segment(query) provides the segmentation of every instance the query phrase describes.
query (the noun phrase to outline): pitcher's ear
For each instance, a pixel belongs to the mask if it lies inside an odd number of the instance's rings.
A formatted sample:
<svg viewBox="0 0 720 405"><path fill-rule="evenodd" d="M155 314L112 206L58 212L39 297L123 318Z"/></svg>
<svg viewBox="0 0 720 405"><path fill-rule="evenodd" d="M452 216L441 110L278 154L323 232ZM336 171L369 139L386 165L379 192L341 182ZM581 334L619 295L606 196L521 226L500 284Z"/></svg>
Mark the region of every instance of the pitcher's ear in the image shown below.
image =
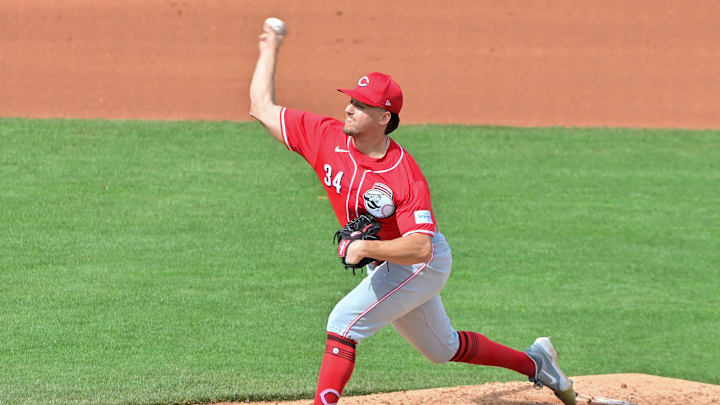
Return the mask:
<svg viewBox="0 0 720 405"><path fill-rule="evenodd" d="M392 113L388 111L384 111L382 117L382 118L379 122L380 125L384 125L388 124L392 116Z"/></svg>

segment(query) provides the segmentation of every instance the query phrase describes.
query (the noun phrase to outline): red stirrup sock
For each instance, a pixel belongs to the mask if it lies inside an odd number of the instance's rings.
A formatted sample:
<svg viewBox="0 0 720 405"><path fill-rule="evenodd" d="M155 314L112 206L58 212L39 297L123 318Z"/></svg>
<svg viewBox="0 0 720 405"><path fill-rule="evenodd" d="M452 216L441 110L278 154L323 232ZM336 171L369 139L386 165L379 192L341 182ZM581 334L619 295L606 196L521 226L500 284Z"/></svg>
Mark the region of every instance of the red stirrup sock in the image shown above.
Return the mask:
<svg viewBox="0 0 720 405"><path fill-rule="evenodd" d="M315 398L314 405L333 405L337 403L342 393L345 386L352 374L355 363L356 345L354 341L333 333L328 333L325 352L320 370Z"/></svg>
<svg viewBox="0 0 720 405"><path fill-rule="evenodd" d="M458 331L459 343L458 351L450 361L474 364L500 367L513 370L517 372L531 377L535 377L535 364L531 358L525 353L492 341L479 333L468 331Z"/></svg>

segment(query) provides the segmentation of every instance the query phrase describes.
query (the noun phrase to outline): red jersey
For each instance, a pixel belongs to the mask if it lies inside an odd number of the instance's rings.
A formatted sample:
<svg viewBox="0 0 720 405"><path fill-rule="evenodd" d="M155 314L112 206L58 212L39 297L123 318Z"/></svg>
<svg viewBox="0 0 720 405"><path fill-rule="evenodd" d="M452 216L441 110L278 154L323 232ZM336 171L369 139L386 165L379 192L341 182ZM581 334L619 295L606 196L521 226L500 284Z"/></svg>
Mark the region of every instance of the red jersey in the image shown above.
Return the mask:
<svg viewBox="0 0 720 405"><path fill-rule="evenodd" d="M301 155L313 168L323 184L334 211L341 225L363 214L371 214L382 224L379 236L383 241L418 232L434 235L437 228L431 204L430 192L426 180L413 158L401 146L391 139L386 153L380 160L369 157L355 149L352 137L342 133L343 123L339 120L311 113L281 108L281 129L284 142L289 149Z"/></svg>

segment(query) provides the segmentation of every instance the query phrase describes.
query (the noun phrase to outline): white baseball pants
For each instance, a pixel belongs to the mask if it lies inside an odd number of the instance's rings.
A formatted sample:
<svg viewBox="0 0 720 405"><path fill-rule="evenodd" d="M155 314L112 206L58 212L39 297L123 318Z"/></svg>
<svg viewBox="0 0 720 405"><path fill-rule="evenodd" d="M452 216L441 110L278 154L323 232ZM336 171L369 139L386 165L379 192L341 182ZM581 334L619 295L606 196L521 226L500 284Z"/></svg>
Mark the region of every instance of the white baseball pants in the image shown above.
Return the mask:
<svg viewBox="0 0 720 405"><path fill-rule="evenodd" d="M446 313L439 294L449 277L452 264L451 249L444 236L437 232L432 239L434 251L430 262L406 266L386 262L375 268L372 264L367 267L367 275L355 288L339 301L329 316L327 330L358 342L369 337L391 322L396 330L429 360L435 363L443 363L449 361L455 354L459 346L457 334Z"/></svg>

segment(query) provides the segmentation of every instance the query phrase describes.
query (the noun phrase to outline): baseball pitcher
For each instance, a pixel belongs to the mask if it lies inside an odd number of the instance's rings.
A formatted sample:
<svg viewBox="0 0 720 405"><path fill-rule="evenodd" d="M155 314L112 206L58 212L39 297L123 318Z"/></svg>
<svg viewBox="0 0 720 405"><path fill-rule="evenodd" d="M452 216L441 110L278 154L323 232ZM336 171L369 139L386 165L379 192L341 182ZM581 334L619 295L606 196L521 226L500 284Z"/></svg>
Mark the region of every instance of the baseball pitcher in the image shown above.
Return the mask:
<svg viewBox="0 0 720 405"><path fill-rule="evenodd" d="M326 347L319 374L314 404L337 404L354 368L356 351L359 344L389 323L432 363L458 362L507 368L527 376L538 387L548 386L565 404L576 404L572 383L558 366L556 352L548 338L539 338L524 352L497 343L476 332L455 330L450 323L439 294L449 277L452 264L451 248L443 234L439 232L426 179L411 155L388 135L398 127L403 103L401 88L391 76L376 72L362 75L353 88L337 89L348 97L343 121L276 105L274 97L274 75L278 52L284 37L266 24L259 38L259 56L250 86L251 116L260 121L271 135L310 164L323 185L334 212L342 227L336 234L339 260L347 268L366 267L366 275L354 289L338 302L328 318Z"/></svg>

